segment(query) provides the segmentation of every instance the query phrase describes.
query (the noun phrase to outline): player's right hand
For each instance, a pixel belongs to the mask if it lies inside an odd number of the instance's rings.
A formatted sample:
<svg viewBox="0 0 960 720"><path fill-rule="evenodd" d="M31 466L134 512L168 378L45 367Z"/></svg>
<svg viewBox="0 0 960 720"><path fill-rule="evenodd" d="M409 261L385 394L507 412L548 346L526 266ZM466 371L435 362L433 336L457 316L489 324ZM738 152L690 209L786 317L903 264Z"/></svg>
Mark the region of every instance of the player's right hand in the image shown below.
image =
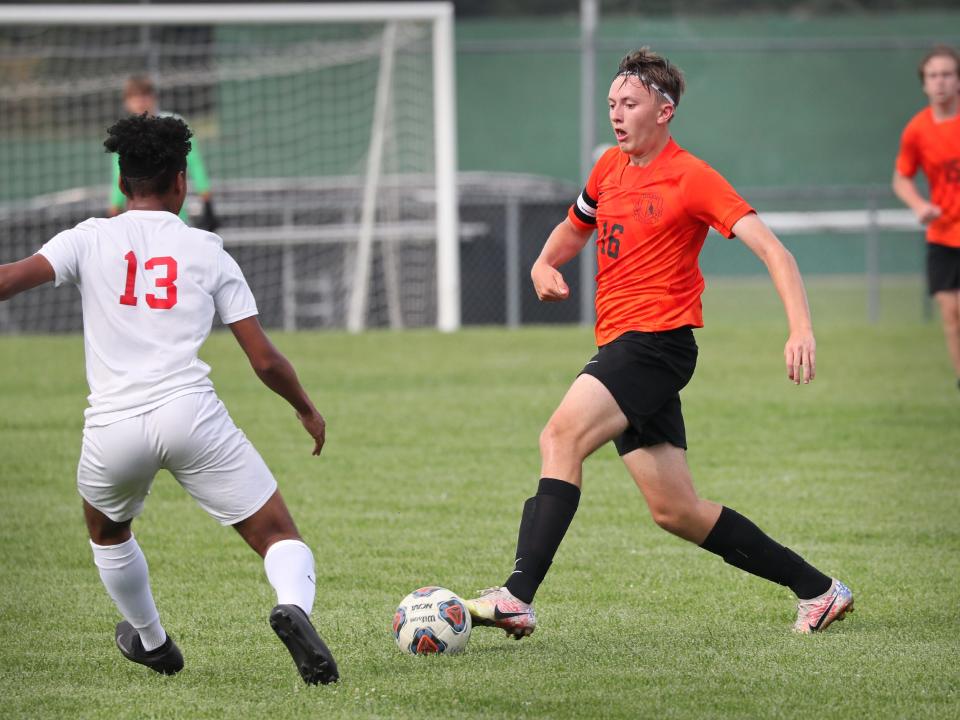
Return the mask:
<svg viewBox="0 0 960 720"><path fill-rule="evenodd" d="M942 212L941 208L930 203L925 203L916 213L918 220L922 225L926 225L941 216Z"/></svg>
<svg viewBox="0 0 960 720"><path fill-rule="evenodd" d="M531 276L538 299L544 302L559 302L567 299L570 293L569 288L565 282L561 273L553 267L538 261L534 265L531 271Z"/></svg>
<svg viewBox="0 0 960 720"><path fill-rule="evenodd" d="M816 370L816 343L812 331L791 332L784 349L787 374L790 380L797 384L808 384L815 378Z"/></svg>
<svg viewBox="0 0 960 720"><path fill-rule="evenodd" d="M303 415L296 413L304 428L316 442L312 454L316 456L320 454L325 442L325 420L319 412L315 411L308 415Z"/></svg>

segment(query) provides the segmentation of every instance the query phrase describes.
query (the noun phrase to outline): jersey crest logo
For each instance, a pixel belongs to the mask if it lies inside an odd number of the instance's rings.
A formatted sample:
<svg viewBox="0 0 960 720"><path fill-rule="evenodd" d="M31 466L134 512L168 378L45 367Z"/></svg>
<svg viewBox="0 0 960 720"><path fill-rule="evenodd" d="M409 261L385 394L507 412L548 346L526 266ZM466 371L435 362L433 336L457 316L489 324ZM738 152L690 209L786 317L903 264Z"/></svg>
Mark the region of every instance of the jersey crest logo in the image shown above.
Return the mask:
<svg viewBox="0 0 960 720"><path fill-rule="evenodd" d="M656 193L643 193L634 205L633 213L636 220L647 223L652 224L659 222L663 211L663 199L661 195Z"/></svg>

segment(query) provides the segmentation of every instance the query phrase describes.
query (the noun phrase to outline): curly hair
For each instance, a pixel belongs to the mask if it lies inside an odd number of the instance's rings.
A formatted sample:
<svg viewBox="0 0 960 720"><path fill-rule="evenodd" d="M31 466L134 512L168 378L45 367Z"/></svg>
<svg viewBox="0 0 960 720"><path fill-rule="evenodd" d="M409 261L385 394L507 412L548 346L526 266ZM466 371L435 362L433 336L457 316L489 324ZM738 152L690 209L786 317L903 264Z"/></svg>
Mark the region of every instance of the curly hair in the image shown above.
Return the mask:
<svg viewBox="0 0 960 720"><path fill-rule="evenodd" d="M649 90L651 88L677 107L685 88L685 84L683 72L664 57L654 52L647 47L643 47L621 58L616 76L634 76Z"/></svg>
<svg viewBox="0 0 960 720"><path fill-rule="evenodd" d="M105 151L118 153L122 188L128 197L161 195L168 191L177 174L186 170L186 156L190 152L192 132L181 119L169 116L156 117L145 114L123 118L108 129L108 137L104 142Z"/></svg>

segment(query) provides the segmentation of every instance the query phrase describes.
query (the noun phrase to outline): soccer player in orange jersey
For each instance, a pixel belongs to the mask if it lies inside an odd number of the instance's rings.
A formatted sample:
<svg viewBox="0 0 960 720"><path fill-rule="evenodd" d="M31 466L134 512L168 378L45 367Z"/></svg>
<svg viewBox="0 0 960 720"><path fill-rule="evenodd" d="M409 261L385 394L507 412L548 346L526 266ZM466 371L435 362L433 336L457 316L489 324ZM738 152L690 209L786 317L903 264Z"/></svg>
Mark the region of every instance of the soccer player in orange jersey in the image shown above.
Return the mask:
<svg viewBox="0 0 960 720"><path fill-rule="evenodd" d="M919 221L926 226L928 290L936 298L940 311L947 346L960 388L960 55L950 47L936 46L924 57L918 69L923 90L929 100L929 105L914 116L903 131L893 177L893 191L916 215ZM913 179L918 169L922 170L927 179L930 191L929 202L920 194Z"/></svg>
<svg viewBox="0 0 960 720"><path fill-rule="evenodd" d="M579 504L583 460L611 439L644 497L657 525L721 557L729 564L792 589L799 599L796 632L821 631L854 607L851 591L763 533L756 525L732 509L698 497L685 459L686 440L679 393L693 375L698 349L691 329L703 326L700 297L704 286L697 259L709 228L742 240L766 265L786 310L790 334L785 347L786 373L795 384L810 383L815 375L815 342L803 283L793 256L717 171L679 147L668 129L684 88L683 74L666 59L644 48L623 58L609 89L609 117L617 143L599 158L580 197L550 235L531 273L537 295L544 302L564 301L570 292L559 268L577 255L597 230L596 354L585 366L540 434L541 478L536 495L526 501L522 513L514 568L503 587L492 587L467 603L476 624L500 627L518 639L534 631L536 620L532 602Z"/></svg>

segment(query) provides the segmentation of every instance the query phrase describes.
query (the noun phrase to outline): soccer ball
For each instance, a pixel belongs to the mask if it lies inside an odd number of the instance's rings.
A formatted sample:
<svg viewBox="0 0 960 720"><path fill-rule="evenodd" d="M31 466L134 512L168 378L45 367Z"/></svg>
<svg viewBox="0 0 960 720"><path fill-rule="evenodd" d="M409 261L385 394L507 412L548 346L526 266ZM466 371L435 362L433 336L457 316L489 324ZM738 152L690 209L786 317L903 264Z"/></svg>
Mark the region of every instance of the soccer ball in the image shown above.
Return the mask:
<svg viewBox="0 0 960 720"><path fill-rule="evenodd" d="M448 589L435 586L426 586L412 592L403 599L395 612L393 622L393 633L399 648L402 652L416 655L431 654L453 654L461 652L465 647L470 636L472 624L470 615L462 599Z"/></svg>

